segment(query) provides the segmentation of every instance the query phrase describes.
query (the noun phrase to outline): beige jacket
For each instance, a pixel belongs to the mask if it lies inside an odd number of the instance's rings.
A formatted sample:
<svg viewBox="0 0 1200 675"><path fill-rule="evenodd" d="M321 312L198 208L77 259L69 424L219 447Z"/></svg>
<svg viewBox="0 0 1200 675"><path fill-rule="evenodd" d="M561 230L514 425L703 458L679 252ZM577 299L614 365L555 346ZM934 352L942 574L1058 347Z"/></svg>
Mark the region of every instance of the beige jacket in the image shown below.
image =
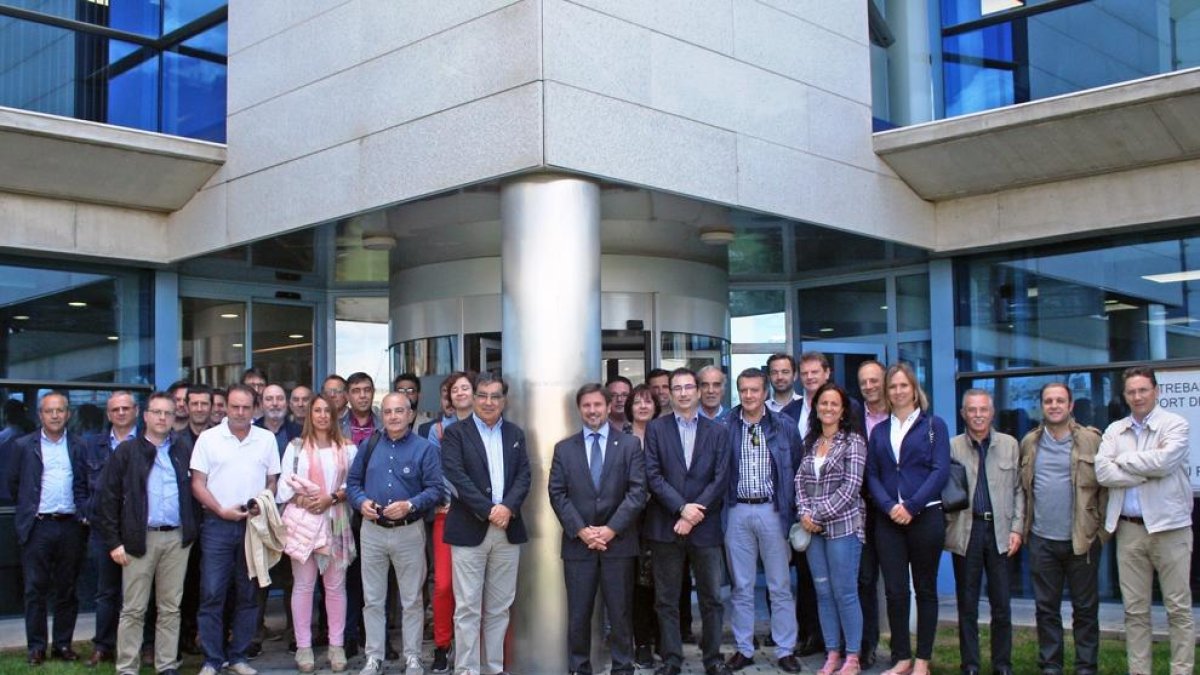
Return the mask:
<svg viewBox="0 0 1200 675"><path fill-rule="evenodd" d="M245 554L249 579L257 578L260 588L265 588L271 585L269 570L281 559L286 542L286 530L276 506L274 493L266 488L253 500L258 504L257 514L248 517L245 538Z"/></svg>
<svg viewBox="0 0 1200 675"><path fill-rule="evenodd" d="M1192 491L1188 473L1190 469L1189 426L1185 418L1156 406L1147 417L1145 430L1140 438L1134 433L1131 416L1111 423L1102 437L1095 465L1098 481L1111 490L1104 528L1109 532L1115 532L1123 504L1126 488L1137 486L1146 529L1150 534L1193 526L1191 515L1193 504Z"/></svg>
<svg viewBox="0 0 1200 675"><path fill-rule="evenodd" d="M1096 477L1095 461L1100 442L1100 435L1094 428L1082 426L1071 420L1069 428L1073 439L1071 454L1071 480L1074 487L1074 501L1071 532L1072 547L1074 555L1085 555L1098 537L1102 543L1108 539L1102 527L1102 517L1108 501L1108 491L1099 484ZM1020 465L1021 479L1026 501L1023 538L1027 540L1032 524L1034 509L1033 475L1038 447L1044 427L1039 425L1023 438L1020 445Z"/></svg>
<svg viewBox="0 0 1200 675"><path fill-rule="evenodd" d="M1010 533L1022 533L1026 502L1019 474L1019 448L1015 437L993 430L986 458L985 474L994 518L992 522L998 553L1007 554ZM978 453L972 446L968 434L962 434L952 438L950 442L951 459L963 465L966 469L969 504L967 509L947 514L945 548L958 555L966 555L974 519L973 515L975 491L978 480Z"/></svg>

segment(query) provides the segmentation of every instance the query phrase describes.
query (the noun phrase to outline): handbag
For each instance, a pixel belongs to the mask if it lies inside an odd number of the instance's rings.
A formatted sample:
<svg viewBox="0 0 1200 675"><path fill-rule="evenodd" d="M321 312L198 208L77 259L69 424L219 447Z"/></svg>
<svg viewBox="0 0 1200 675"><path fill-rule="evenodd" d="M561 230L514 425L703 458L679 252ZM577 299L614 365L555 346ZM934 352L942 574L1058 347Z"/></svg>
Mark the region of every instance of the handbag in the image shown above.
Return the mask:
<svg viewBox="0 0 1200 675"><path fill-rule="evenodd" d="M969 504L968 485L966 469L961 463L951 459L949 466L949 477L941 493L942 508L944 513L953 513L966 509ZM934 451L934 435L933 426L931 420L929 436L931 456Z"/></svg>
<svg viewBox="0 0 1200 675"><path fill-rule="evenodd" d="M797 522L792 525L789 532L789 541L793 549L798 552L805 552L811 541L811 533L803 527L801 523Z"/></svg>

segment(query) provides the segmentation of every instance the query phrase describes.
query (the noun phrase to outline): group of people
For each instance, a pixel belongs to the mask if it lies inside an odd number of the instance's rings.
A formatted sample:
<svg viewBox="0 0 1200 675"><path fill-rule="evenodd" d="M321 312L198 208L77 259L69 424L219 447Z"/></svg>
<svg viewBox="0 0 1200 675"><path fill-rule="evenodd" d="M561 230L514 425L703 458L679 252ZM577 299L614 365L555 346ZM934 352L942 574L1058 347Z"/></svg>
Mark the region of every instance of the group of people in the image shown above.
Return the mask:
<svg viewBox="0 0 1200 675"><path fill-rule="evenodd" d="M1063 673L1062 596L1068 586L1074 613L1075 673L1098 672L1098 547L1115 532L1131 674L1150 673L1150 587L1156 574L1171 624L1171 673L1192 673L1194 641L1190 594L1191 508L1186 420L1159 407L1154 370L1131 367L1121 379L1130 414L1101 433L1073 421L1071 387L1054 381L1041 389L1042 423L1020 441L995 429L990 393L969 389L961 401L965 433L952 436L907 364L862 363L857 372L861 403L832 381L827 357L808 351L798 358L782 353L736 376L739 405L724 408L726 375L720 368L652 370L638 386L623 377L581 386L573 399L580 429L555 445L548 478L549 502L561 525L569 672L592 674L591 621L599 595L615 674L661 662L655 675L680 675L683 642L691 638L693 585L702 622L698 641L706 675L726 675L755 663L755 582L760 564L766 580L770 630L764 641L784 672L800 672L799 656L824 651L820 675L854 675L874 664L880 629L875 585L882 574L891 636L890 675L928 674L937 622L937 576L943 548L950 551L956 584L962 673L980 673L978 607L984 573L991 607L991 667L995 673L1011 673L1010 559L1026 544L1036 603L1039 667L1044 675ZM223 417L214 422L214 391L183 382L146 398L144 413L128 391L108 398L109 432L87 443L67 433L68 399L52 392L38 402L41 429L19 439L7 482L14 499L24 574L29 663L40 664L47 656L47 603L54 596L52 657L74 660L75 581L88 539L100 558L93 664L114 658L118 673L136 673L144 645L152 645L155 670L174 675L181 651L194 642L205 656L202 675L255 673L248 663L262 620L263 589L273 581L286 585L298 670L311 673L318 641L333 672L344 671L361 644L366 657L361 675L380 675L386 659L402 659L408 675L423 672L424 589L430 576L434 673L504 674L506 635L526 529L521 510L532 483L524 430L504 417L508 383L492 373L454 372L441 383L441 413L423 422L417 416L421 380L401 374L376 411L374 382L364 373L326 378L320 391L283 389L252 368L223 394ZM954 461L964 467L967 507L947 513L941 500ZM733 655L721 655L725 584L729 584ZM403 650L395 653L385 635L395 602ZM909 631L910 589L918 607L915 651ZM795 551L789 541L798 529L808 534L807 550ZM319 586L324 616L313 616ZM156 630L144 630L150 605Z"/></svg>

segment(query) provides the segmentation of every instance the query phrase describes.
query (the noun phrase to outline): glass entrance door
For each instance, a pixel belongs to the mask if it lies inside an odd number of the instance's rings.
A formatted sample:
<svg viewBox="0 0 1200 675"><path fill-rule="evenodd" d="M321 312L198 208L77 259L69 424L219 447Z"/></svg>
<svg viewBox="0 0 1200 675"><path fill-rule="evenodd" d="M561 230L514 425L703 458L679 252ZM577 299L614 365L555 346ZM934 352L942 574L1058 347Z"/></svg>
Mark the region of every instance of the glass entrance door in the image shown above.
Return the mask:
<svg viewBox="0 0 1200 675"><path fill-rule="evenodd" d="M830 378L842 387L853 397L861 401L862 397L857 383L857 370L864 361L874 360L885 364L885 345L881 342L846 342L806 341L802 343L802 352L811 351L818 351L825 354L830 363L832 373Z"/></svg>

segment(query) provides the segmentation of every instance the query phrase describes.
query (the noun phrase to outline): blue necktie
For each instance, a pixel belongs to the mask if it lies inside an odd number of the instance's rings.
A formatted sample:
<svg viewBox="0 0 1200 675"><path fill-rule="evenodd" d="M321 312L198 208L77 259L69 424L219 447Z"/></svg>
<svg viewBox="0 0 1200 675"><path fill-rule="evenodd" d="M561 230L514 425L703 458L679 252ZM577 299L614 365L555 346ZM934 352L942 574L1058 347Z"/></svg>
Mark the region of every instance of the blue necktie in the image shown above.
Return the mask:
<svg viewBox="0 0 1200 675"><path fill-rule="evenodd" d="M594 487L598 490L600 486L600 482L603 465L600 442L600 434L593 431L590 435L592 442L590 452L590 471Z"/></svg>

